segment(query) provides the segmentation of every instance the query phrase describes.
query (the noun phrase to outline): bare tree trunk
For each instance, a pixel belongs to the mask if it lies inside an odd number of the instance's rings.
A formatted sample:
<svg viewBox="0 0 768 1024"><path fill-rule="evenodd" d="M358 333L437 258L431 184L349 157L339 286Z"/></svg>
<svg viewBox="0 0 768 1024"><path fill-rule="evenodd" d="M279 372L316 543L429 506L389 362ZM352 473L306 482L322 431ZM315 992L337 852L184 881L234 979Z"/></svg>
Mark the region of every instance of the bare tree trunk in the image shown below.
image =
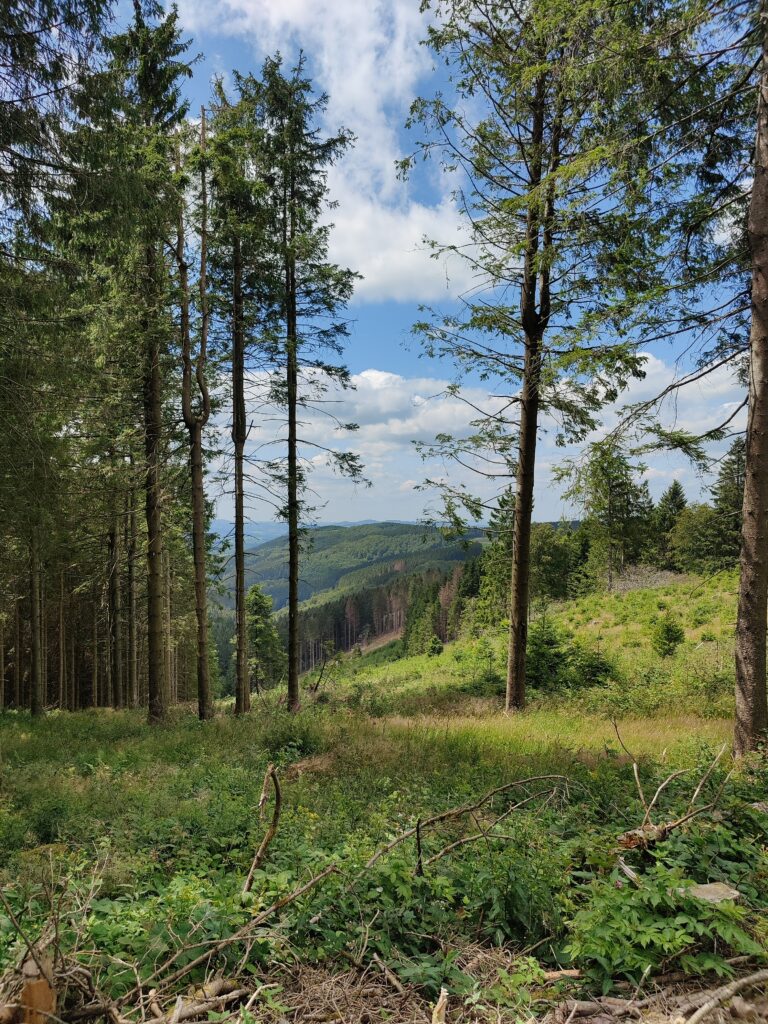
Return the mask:
<svg viewBox="0 0 768 1024"><path fill-rule="evenodd" d="M137 707L139 702L138 695L137 629L136 559L137 555L137 527L135 509L135 502L136 498L135 489L131 487L129 499L130 505L127 522L128 537L127 542L127 579L128 601L127 646L128 690L127 699L130 707Z"/></svg>
<svg viewBox="0 0 768 1024"><path fill-rule="evenodd" d="M197 680L198 716L202 721L214 716L210 690L205 527L205 503L202 431L210 416L211 404L205 376L209 319L209 306L207 288L207 185L204 160L202 161L201 180L200 276L199 285L201 318L200 341L195 370L197 387L200 394L200 408L194 412L192 405L192 363L189 312L189 288L187 266L185 257L184 217L182 208L179 217L177 248L182 299L181 308L181 326L183 369L182 392L182 410L190 441L190 460L192 495L192 529L195 584L195 605L197 628ZM200 147L204 153L206 137L205 108L201 108Z"/></svg>
<svg viewBox="0 0 768 1024"><path fill-rule="evenodd" d="M240 239L236 237L233 242L233 342L232 363L233 415L232 437L234 448L235 472L235 613L236 635L235 711L238 715L250 712L250 697L248 681L248 657L246 624L244 526L244 450L247 434L244 388L244 371L245 345L243 315L242 258Z"/></svg>
<svg viewBox="0 0 768 1024"><path fill-rule="evenodd" d="M145 491L145 508L147 527L147 622L148 644L148 720L152 725L163 721L167 712L163 625L163 583L162 570L163 536L161 502L162 380L160 362L160 345L151 316L146 316L144 324L143 338L146 349L144 377ZM147 280L154 294L155 252L151 244L145 251Z"/></svg>
<svg viewBox="0 0 768 1024"><path fill-rule="evenodd" d="M526 652L528 625L531 526L533 509L533 491L538 422L539 394L539 380L541 365L541 352L539 339L529 339L526 344L524 382L520 406L520 428L514 514L512 564L510 591L510 618L506 705L507 711L524 709L526 700Z"/></svg>
<svg viewBox="0 0 768 1024"><path fill-rule="evenodd" d="M47 607L47 595L45 585L45 572L41 565L40 577L40 634L41 656L41 687L43 708L48 705L48 650Z"/></svg>
<svg viewBox="0 0 768 1024"><path fill-rule="evenodd" d="M297 328L295 256L293 252L295 205L294 184L292 176L284 224L288 235L284 237L287 328L287 361L286 374L288 413L288 464L287 497L289 561L288 642L288 706L291 711L297 711L300 706L299 678L300 672L299 599L299 475L297 429L298 383L298 345Z"/></svg>
<svg viewBox="0 0 768 1024"><path fill-rule="evenodd" d="M59 660L58 681L58 708L63 711L66 707L66 644L65 621L65 597L64 574L62 569L60 577L59 613L58 634Z"/></svg>
<svg viewBox="0 0 768 1024"><path fill-rule="evenodd" d="M78 683L77 673L77 636L72 623L70 646L70 671L68 693L68 708L73 711L84 705L83 695L81 691L81 687Z"/></svg>
<svg viewBox="0 0 768 1024"><path fill-rule="evenodd" d="M755 168L748 218L748 235L752 261L752 316L750 337L749 384L749 411L747 432L739 595L736 632L736 715L734 741L735 754L742 755L757 748L768 726L768 705L766 697L766 640L768 605L768 27L766 23L766 5L762 2L763 49L758 99Z"/></svg>
<svg viewBox="0 0 768 1024"><path fill-rule="evenodd" d="M94 594L93 605L92 636L92 704L95 708L100 706L99 677L99 646L98 623L98 604Z"/></svg>
<svg viewBox="0 0 768 1024"><path fill-rule="evenodd" d="M172 667L173 663L172 640L172 598L170 564L170 554L167 548L163 552L164 570L165 608L165 653L166 669L165 673L167 690L166 698L170 704L175 704Z"/></svg>
<svg viewBox="0 0 768 1024"><path fill-rule="evenodd" d="M21 599L17 597L14 603L14 654L13 677L13 701L15 709L20 709L21 705L22 661L22 644L21 613L20 609Z"/></svg>
<svg viewBox="0 0 768 1024"><path fill-rule="evenodd" d="M39 554L37 538L34 534L30 546L30 586L31 626L31 681L30 706L33 717L43 715L44 707L44 685L42 661L41 622L41 603L40 599L41 591Z"/></svg>
<svg viewBox="0 0 768 1024"><path fill-rule="evenodd" d="M5 618L3 613L0 613L0 710L6 708L6 679L5 636Z"/></svg>
<svg viewBox="0 0 768 1024"><path fill-rule="evenodd" d="M122 595L120 565L120 533L117 522L113 522L108 537L109 561L109 593L111 661L112 703L115 708L121 708L124 704L122 661Z"/></svg>
<svg viewBox="0 0 768 1024"><path fill-rule="evenodd" d="M112 620L111 607L109 599L109 581L106 581L102 598L106 611L106 627L104 639L104 659L103 670L105 705L110 708L114 707L114 695L112 671Z"/></svg>

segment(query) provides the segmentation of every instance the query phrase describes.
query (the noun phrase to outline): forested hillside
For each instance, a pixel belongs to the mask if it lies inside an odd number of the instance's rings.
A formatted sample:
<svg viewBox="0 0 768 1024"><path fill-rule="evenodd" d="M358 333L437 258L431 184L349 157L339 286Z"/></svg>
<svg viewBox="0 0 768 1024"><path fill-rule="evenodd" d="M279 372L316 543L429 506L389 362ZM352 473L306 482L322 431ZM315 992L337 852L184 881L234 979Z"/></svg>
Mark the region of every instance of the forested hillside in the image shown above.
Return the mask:
<svg viewBox="0 0 768 1024"><path fill-rule="evenodd" d="M483 532L475 529L467 538L452 541L445 538L439 530L415 524L384 523L318 527L307 531L303 543L304 550L298 594L303 602L327 589L345 593L388 582L400 575L408 575L431 568L444 569L450 564L477 554L477 540ZM272 598L275 611L285 607L288 597L287 558L287 538L277 538L249 550L246 555L246 586L257 584Z"/></svg>

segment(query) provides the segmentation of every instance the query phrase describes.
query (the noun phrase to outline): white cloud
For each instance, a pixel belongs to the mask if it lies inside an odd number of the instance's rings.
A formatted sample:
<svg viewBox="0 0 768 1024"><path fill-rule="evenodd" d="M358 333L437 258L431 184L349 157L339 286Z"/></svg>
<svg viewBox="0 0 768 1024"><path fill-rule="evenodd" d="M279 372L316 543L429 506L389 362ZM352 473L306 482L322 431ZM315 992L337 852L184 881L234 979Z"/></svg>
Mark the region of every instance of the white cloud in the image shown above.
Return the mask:
<svg viewBox="0 0 768 1024"><path fill-rule="evenodd" d="M450 183L440 175L436 180L434 205L418 202L408 185L396 179L395 163L402 155L400 134L410 106L431 68L431 57L421 41L426 31L418 0L224 0L180 0L180 15L187 31L249 40L258 59L280 48L288 61L302 48L309 55L316 84L330 96L325 128L332 130L342 125L356 134L356 146L330 173L331 196L340 204L331 214L335 226L330 249L334 260L364 275L357 287L355 301L430 301L465 290L469 283L468 270L456 257L447 266L433 259L423 244L424 237L448 244L459 241L460 219L450 199Z"/></svg>
<svg viewBox="0 0 768 1024"><path fill-rule="evenodd" d="M487 498L498 492L503 483L482 480L465 469L439 460L423 463L414 445L415 440L430 442L439 431L462 436L478 413L456 396L444 394L449 381L434 377L410 377L370 368L352 377L357 390L338 394L339 404L333 411L342 420L360 423L360 430L343 434L333 431L327 418L319 413L306 413L301 435L329 447L348 448L360 456L373 487L355 486L329 468L327 454L307 448L305 453L312 462L310 486L318 493L319 521L349 521L367 519L418 519L435 497L416 488L423 480L449 478L454 485L463 484ZM664 425L700 431L715 427L742 401L742 388L726 369L714 371L708 380L685 388L677 395L674 407L662 411ZM553 471L566 457L578 455L579 448L556 448L554 431L541 431L537 454L535 519L552 520L575 514L562 500L559 486L553 480ZM675 479L680 479L690 500L698 500L710 485L682 456L670 452L645 455L649 485L655 499ZM655 357L650 357L646 380L633 382L621 400L632 402L653 397L678 377L674 367ZM255 424L247 446L250 453L275 436L274 423L264 421L256 410L248 419ZM464 395L476 406L490 408L500 400L481 387L466 388ZM231 495L219 499L218 517L231 520ZM253 504L251 515L256 520L270 518L270 508ZM606 426L614 424L617 410L607 411ZM732 424L734 430L743 429L744 412ZM723 450L728 442L713 446L713 455ZM595 433L594 439L605 433L605 426Z"/></svg>
<svg viewBox="0 0 768 1024"><path fill-rule="evenodd" d="M457 256L435 259L423 239L429 239L444 245L459 244L465 240L455 209L449 199L443 198L438 205L430 207L414 201L403 204L385 204L379 198L346 190L338 209L333 211L334 230L331 236L331 255L335 262L361 273L363 278L355 287L355 301L369 301L428 302L465 292L472 282L469 265ZM337 194L343 190L343 182L335 190Z"/></svg>

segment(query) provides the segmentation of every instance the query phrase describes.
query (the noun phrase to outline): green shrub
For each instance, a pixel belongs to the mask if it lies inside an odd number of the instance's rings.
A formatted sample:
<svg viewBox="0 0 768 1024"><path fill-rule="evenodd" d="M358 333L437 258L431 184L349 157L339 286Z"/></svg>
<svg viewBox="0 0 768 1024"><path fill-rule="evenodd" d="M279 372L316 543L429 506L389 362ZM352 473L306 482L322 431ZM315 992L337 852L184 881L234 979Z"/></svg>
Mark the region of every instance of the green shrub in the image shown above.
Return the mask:
<svg viewBox="0 0 768 1024"><path fill-rule="evenodd" d="M553 691L564 688L567 684L565 668L570 655L569 636L557 628L550 618L541 618L530 626L528 634L526 672L530 685L537 689Z"/></svg>
<svg viewBox="0 0 768 1024"><path fill-rule="evenodd" d="M662 657L670 657L683 641L685 635L682 626L668 611L663 617L659 618L653 628L651 640L654 651Z"/></svg>
<svg viewBox="0 0 768 1024"><path fill-rule="evenodd" d="M725 958L729 955L760 955L763 951L747 930L747 910L730 901L715 904L691 897L689 883L679 873L657 863L640 878L640 885L634 885L617 871L592 883L588 904L574 916L569 953L607 991L614 977L625 977L638 984L645 974L674 965L691 974L702 974L711 971L721 974L731 973Z"/></svg>
<svg viewBox="0 0 768 1024"><path fill-rule="evenodd" d="M606 656L582 643L575 642L570 634L560 629L549 619L543 618L530 626L527 649L527 675L531 686L544 691L573 690L603 685L614 672L613 665Z"/></svg>
<svg viewBox="0 0 768 1024"><path fill-rule="evenodd" d="M439 656L443 651L444 647L442 642L436 634L433 634L430 639L427 646L426 652L429 657Z"/></svg>

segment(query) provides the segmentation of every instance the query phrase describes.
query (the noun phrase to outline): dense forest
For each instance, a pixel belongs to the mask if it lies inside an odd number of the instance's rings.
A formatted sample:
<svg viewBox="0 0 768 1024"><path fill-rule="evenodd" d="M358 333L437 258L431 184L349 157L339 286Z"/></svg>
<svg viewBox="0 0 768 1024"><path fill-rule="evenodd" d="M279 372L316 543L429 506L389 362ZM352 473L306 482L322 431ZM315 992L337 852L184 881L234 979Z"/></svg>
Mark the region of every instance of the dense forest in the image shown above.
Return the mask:
<svg viewBox="0 0 768 1024"><path fill-rule="evenodd" d="M768 7L748 0L391 0L386 4L165 3L160 0L5 0L0 18L0 1024L180 1024L184 1021L483 1024L768 1019L768 654ZM430 291L422 262L444 279Z"/></svg>

